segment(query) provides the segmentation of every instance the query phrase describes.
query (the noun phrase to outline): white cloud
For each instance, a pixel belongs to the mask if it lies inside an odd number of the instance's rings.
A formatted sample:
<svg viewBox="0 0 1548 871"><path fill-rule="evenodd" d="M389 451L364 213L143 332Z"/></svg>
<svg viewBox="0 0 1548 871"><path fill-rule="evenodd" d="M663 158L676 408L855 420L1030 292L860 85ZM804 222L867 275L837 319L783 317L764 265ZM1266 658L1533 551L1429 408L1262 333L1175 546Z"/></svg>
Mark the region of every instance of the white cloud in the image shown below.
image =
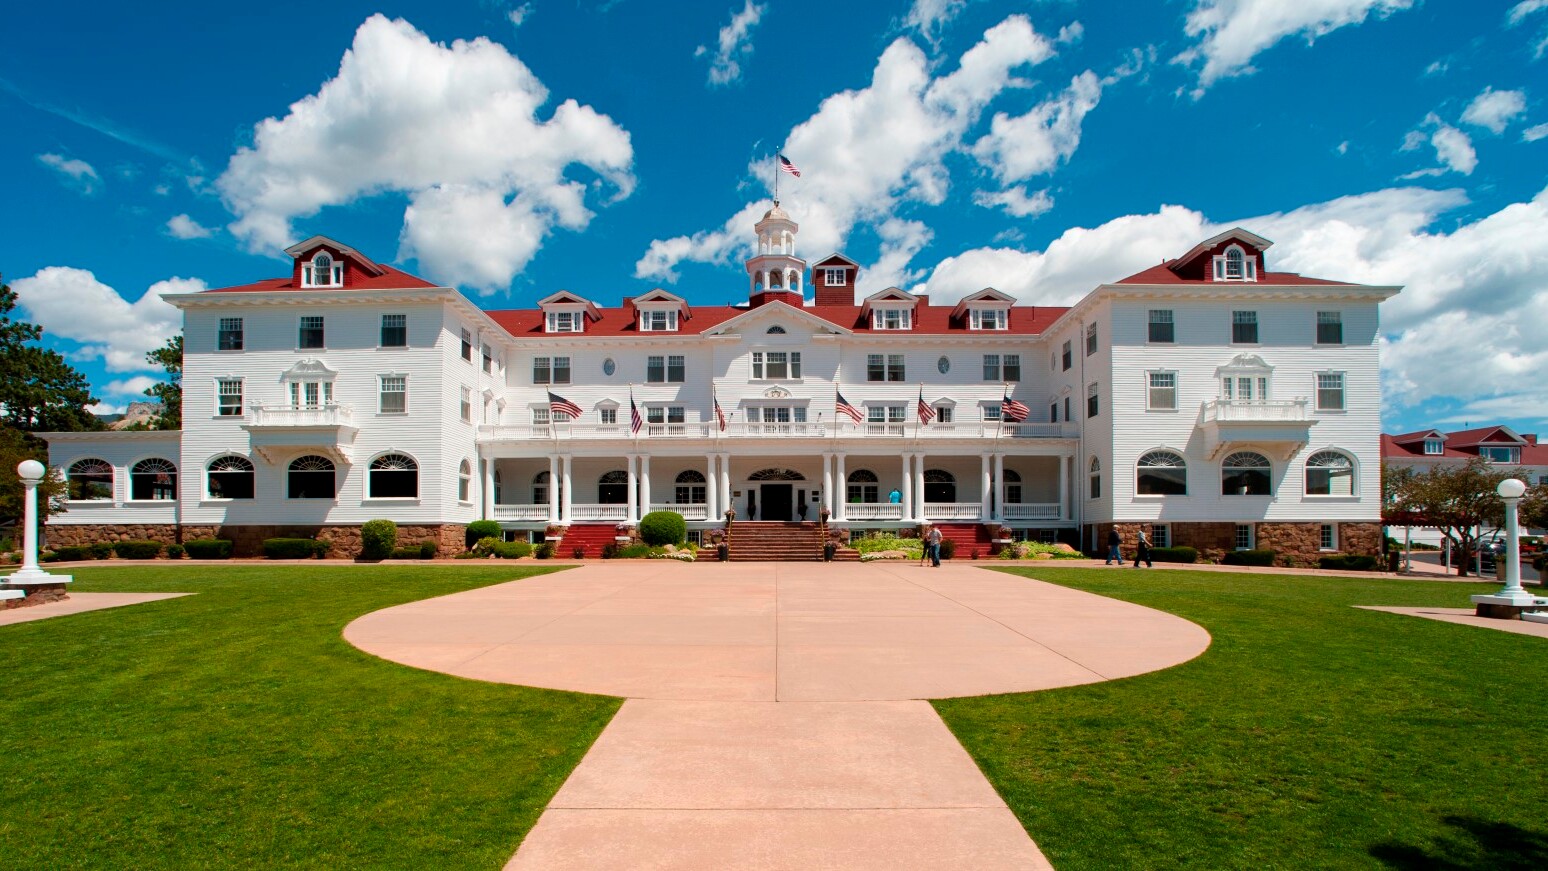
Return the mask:
<svg viewBox="0 0 1548 871"><path fill-rule="evenodd" d="M1057 34L1055 41L1061 45L1072 45L1077 43L1083 38L1084 32L1084 26L1077 20L1068 25L1061 27Z"/></svg>
<svg viewBox="0 0 1548 871"><path fill-rule="evenodd" d="M1050 210L1054 206L1054 201L1046 189L1028 194L1026 187L1013 187L997 192L980 191L974 194L974 202L982 207L999 208L1012 217L1034 217Z"/></svg>
<svg viewBox="0 0 1548 871"><path fill-rule="evenodd" d="M145 390L160 383L160 379L148 376L140 375L128 378L111 381L102 387L102 394L113 397L128 397L143 398Z"/></svg>
<svg viewBox="0 0 1548 871"><path fill-rule="evenodd" d="M1098 105L1104 84L1089 70L1074 77L1067 89L1058 95L1039 104L1023 115L1013 117L997 112L990 125L990 132L973 144L972 153L983 166L990 170L1003 186L1051 172L1074 153L1079 145L1084 117Z"/></svg>
<svg viewBox="0 0 1548 871"><path fill-rule="evenodd" d="M506 15L507 19L514 28L520 28L535 10L533 3L529 2L522 4L507 11Z"/></svg>
<svg viewBox="0 0 1548 871"><path fill-rule="evenodd" d="M214 230L200 224L185 213L176 215L167 221L166 228L168 233L175 238L185 240L189 239L206 238L214 234Z"/></svg>
<svg viewBox="0 0 1548 871"><path fill-rule="evenodd" d="M67 158L60 154L44 153L37 156L38 161L56 171L60 176L61 182L83 194L90 195L96 193L102 181L96 170L87 162L79 159Z"/></svg>
<svg viewBox="0 0 1548 871"><path fill-rule="evenodd" d="M730 22L719 30L716 48L711 57L708 80L711 85L722 86L736 83L742 76L742 63L751 57L753 51L752 30L759 24L767 6L748 0L740 12L733 13ZM700 45L695 52L695 58L711 53L707 47Z"/></svg>
<svg viewBox="0 0 1548 871"><path fill-rule="evenodd" d="M1253 73L1252 61L1256 55L1288 37L1303 37L1310 46L1316 39L1345 26L1361 24L1372 14L1381 17L1410 8L1413 0L1245 0L1197 0L1186 18L1185 31L1197 43L1174 58L1174 62L1192 66L1203 60L1197 96L1220 79Z"/></svg>
<svg viewBox="0 0 1548 871"><path fill-rule="evenodd" d="M1400 151L1414 151L1427 141L1435 150L1437 159L1442 166L1417 170L1401 177L1407 179L1441 175L1448 170L1469 176L1479 163L1469 135L1445 123L1434 113L1429 113L1419 128L1406 133Z"/></svg>
<svg viewBox="0 0 1548 871"><path fill-rule="evenodd" d="M98 281L92 272L76 268L54 266L41 269L35 275L16 280L11 284L30 320L42 326L48 334L82 343L80 355L103 359L107 369L118 373L156 369L145 360L145 354L163 345L167 339L181 330L181 313L160 298L160 293L205 291L207 285L200 279L172 278L155 283L132 304L112 288Z"/></svg>
<svg viewBox="0 0 1548 871"><path fill-rule="evenodd" d="M920 270L910 269L909 265L917 254L930 242L933 235L923 222L893 218L883 222L877 229L881 244L877 262L860 271L856 292L857 299L890 287L907 287L918 281L923 274Z"/></svg>
<svg viewBox="0 0 1548 871"><path fill-rule="evenodd" d="M621 199L633 191L630 135L607 117L570 99L558 104L547 121L537 115L550 93L531 71L504 48L484 38L438 45L405 21L374 15L362 23L334 78L291 107L286 117L266 119L255 126L253 146L239 148L216 184L228 208L238 217L229 229L253 250L273 251L294 240L293 220L364 197L394 191L409 194L399 256L417 257L428 276L490 292L505 287L536 253L555 225L578 231L592 217L583 195L609 184ZM588 185L565 176L573 164L600 176ZM493 235L479 220L495 218L502 233Z"/></svg>
<svg viewBox="0 0 1548 871"><path fill-rule="evenodd" d="M938 41L945 26L967 6L967 0L914 0L904 19L904 25L919 32L922 37L933 43Z"/></svg>
<svg viewBox="0 0 1548 871"><path fill-rule="evenodd" d="M1507 13L1506 22L1506 27L1515 27L1533 15L1548 8L1548 0L1523 0L1512 7ZM1538 34L1533 45L1533 60L1541 59L1548 51L1548 27L1544 27Z"/></svg>
<svg viewBox="0 0 1548 871"><path fill-rule="evenodd" d="M1348 140L1344 140L1335 147L1334 151L1341 156L1346 155L1350 147L1350 143Z"/></svg>
<svg viewBox="0 0 1548 871"><path fill-rule="evenodd" d="M1522 139L1529 142L1539 140L1548 137L1548 123L1544 123L1527 128L1523 132Z"/></svg>
<svg viewBox="0 0 1548 871"><path fill-rule="evenodd" d="M1487 86L1468 104L1461 117L1462 122L1487 129L1496 134L1501 134L1512 121L1526 112L1525 92L1518 90L1496 91Z"/></svg>
<svg viewBox="0 0 1548 871"><path fill-rule="evenodd" d="M1014 14L989 30L961 58L953 72L932 78L930 61L910 39L898 38L881 53L868 86L828 96L813 115L788 133L783 151L803 170L803 179L784 188L783 205L801 225L800 244L804 250L825 253L839 249L858 221L877 225L894 216L901 203L940 204L950 184L945 156L965 150L964 136L995 97L1023 83L1012 75L1019 68L1040 63L1054 54L1051 41L1035 32L1025 16ZM746 205L719 227L685 236L654 240L636 265L635 275L642 278L674 280L679 262L725 263L751 252L751 225L768 206L767 201ZM749 166L749 178L767 183L768 164L760 159Z"/></svg>
<svg viewBox="0 0 1548 871"><path fill-rule="evenodd" d="M1449 70L1450 63L1449 60L1444 59L1431 62L1425 69L1420 77L1431 77L1443 75Z"/></svg>
<svg viewBox="0 0 1548 871"><path fill-rule="evenodd" d="M112 404L104 402L97 402L85 406L86 411L92 414L101 416L119 414L123 414L127 407L125 404Z"/></svg>

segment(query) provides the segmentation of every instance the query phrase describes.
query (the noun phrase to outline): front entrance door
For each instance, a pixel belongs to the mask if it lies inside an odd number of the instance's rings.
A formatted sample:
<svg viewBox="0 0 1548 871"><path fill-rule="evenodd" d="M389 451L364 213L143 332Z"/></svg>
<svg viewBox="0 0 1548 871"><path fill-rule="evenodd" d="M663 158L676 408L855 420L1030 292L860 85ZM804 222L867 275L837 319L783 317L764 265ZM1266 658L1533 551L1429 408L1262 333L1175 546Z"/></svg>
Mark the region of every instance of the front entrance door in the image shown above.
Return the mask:
<svg viewBox="0 0 1548 871"><path fill-rule="evenodd" d="M761 484L759 515L761 520L778 521L787 521L793 519L793 484Z"/></svg>

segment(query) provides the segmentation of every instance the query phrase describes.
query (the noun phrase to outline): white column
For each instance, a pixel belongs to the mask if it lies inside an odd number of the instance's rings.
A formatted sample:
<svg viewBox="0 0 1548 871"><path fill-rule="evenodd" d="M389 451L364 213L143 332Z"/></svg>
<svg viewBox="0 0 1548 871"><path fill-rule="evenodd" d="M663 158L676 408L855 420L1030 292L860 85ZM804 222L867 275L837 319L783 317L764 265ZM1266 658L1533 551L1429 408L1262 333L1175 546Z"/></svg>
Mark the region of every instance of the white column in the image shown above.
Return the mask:
<svg viewBox="0 0 1548 871"><path fill-rule="evenodd" d="M549 474L547 491L548 501L548 523L558 523L560 518L559 509L559 485L560 481L558 455L549 454Z"/></svg>
<svg viewBox="0 0 1548 871"><path fill-rule="evenodd" d="M573 522L572 473L572 456L566 455L562 457L561 516L562 520L567 523Z"/></svg>
<svg viewBox="0 0 1548 871"><path fill-rule="evenodd" d="M990 454L981 454L981 501L980 518L986 521L992 518L991 497L991 490L992 484Z"/></svg>
<svg viewBox="0 0 1548 871"><path fill-rule="evenodd" d="M842 521L847 521L847 490L846 455L843 451L836 454L836 472L837 486L840 492L835 499L835 519Z"/></svg>
<svg viewBox="0 0 1548 871"><path fill-rule="evenodd" d="M639 516L636 511L637 506L636 495L636 455L631 454L626 456L628 481L627 487L626 510L628 522L633 523L638 522Z"/></svg>
<svg viewBox="0 0 1548 871"><path fill-rule="evenodd" d="M1072 518L1069 501L1069 489L1070 467L1073 458L1068 456L1061 456L1059 464L1059 487L1060 519L1066 521Z"/></svg>
<svg viewBox="0 0 1548 871"><path fill-rule="evenodd" d="M640 518L651 511L650 458L649 454L640 456Z"/></svg>
<svg viewBox="0 0 1548 871"><path fill-rule="evenodd" d="M916 460L915 469L915 496L917 504L916 518L921 521L926 520L925 503L924 471L926 454L919 453L914 456Z"/></svg>
<svg viewBox="0 0 1548 871"><path fill-rule="evenodd" d="M1004 455L997 452L994 456L995 507L993 515L995 520L1003 520L1005 516L1004 511L1004 498L1005 494L1004 475Z"/></svg>
<svg viewBox="0 0 1548 871"><path fill-rule="evenodd" d="M902 470L901 474L902 480L901 486L903 521L914 521L912 487L913 477L912 470L914 454L904 452L901 456L902 464Z"/></svg>
<svg viewBox="0 0 1548 871"><path fill-rule="evenodd" d="M707 454L706 519L713 521L719 516L718 509L720 485L717 470L718 461L715 454Z"/></svg>
<svg viewBox="0 0 1548 871"><path fill-rule="evenodd" d="M483 481L483 490L482 495L483 511L482 515L484 519L493 519L494 495L495 488L494 480L496 458L492 457L485 458Z"/></svg>
<svg viewBox="0 0 1548 871"><path fill-rule="evenodd" d="M720 476L721 498L720 508L723 515L726 510L734 508L731 495L731 454L722 452L719 456L721 469Z"/></svg>
<svg viewBox="0 0 1548 871"><path fill-rule="evenodd" d="M829 509L830 517L833 510L832 487L832 462L833 454L825 452L821 455L823 464L823 499L818 508L819 516L823 508Z"/></svg>

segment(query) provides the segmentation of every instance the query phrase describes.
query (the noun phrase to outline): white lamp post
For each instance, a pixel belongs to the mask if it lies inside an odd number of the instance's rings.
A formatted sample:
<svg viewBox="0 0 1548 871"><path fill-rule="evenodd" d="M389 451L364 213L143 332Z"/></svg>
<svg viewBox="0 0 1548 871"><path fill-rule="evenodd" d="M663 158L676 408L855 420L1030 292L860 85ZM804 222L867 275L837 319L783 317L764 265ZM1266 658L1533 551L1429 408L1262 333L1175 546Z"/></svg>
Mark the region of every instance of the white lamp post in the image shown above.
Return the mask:
<svg viewBox="0 0 1548 871"><path fill-rule="evenodd" d="M14 587L66 584L72 582L72 577L67 575L54 575L40 570L37 560L38 530L37 489L47 469L43 464L31 459L22 462L16 467L25 491L23 564L17 572L4 579L6 583Z"/></svg>
<svg viewBox="0 0 1548 871"><path fill-rule="evenodd" d="M1503 557L1505 561L1505 585L1497 595L1514 597L1528 595L1520 581L1520 563L1518 517L1518 503L1527 488L1523 481L1512 478L1502 481L1497 488L1497 492L1504 502L1505 508L1506 552Z"/></svg>

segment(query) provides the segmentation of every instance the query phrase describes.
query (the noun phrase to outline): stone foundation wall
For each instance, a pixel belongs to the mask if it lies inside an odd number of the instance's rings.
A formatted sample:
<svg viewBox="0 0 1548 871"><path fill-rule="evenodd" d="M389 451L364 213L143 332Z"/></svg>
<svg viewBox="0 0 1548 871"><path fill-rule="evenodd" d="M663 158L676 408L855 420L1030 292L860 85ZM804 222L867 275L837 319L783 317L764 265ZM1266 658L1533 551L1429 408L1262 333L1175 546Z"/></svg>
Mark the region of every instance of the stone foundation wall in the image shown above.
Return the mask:
<svg viewBox="0 0 1548 871"><path fill-rule="evenodd" d="M174 525L83 524L48 527L45 534L48 549L128 540L154 540L169 544L194 539L218 538L234 541L233 555L240 557L262 557L262 541L271 538L312 538L328 540L334 545L328 557L351 559L358 557L362 549L360 525L185 525L181 527ZM398 525L398 547L415 546L426 540L435 541L439 547L438 558L447 558L464 550L464 526L460 524L432 524L428 525Z"/></svg>
<svg viewBox="0 0 1548 871"><path fill-rule="evenodd" d="M1213 563L1219 563L1227 552L1235 551L1235 523L1215 522L1171 523L1172 546L1182 546L1191 547L1196 550L1201 561Z"/></svg>
<svg viewBox="0 0 1548 871"><path fill-rule="evenodd" d="M145 524L71 525L46 525L43 532L47 550L68 546L84 546L100 542L114 542L134 540L152 540L168 544L181 542L176 524Z"/></svg>
<svg viewBox="0 0 1548 871"><path fill-rule="evenodd" d="M1321 523L1291 522L1261 522L1254 524L1256 548L1277 551L1276 563L1288 566L1315 567L1319 558L1328 554L1320 549ZM1226 553L1234 551L1236 524L1231 522L1177 522L1170 524L1171 546L1195 548L1201 562L1220 563ZM1338 528L1338 553L1378 555L1381 549L1382 527L1377 523L1339 523ZM1122 539L1121 551L1126 559L1132 561L1139 530L1150 531L1151 523L1096 523L1099 546L1094 555L1105 560L1108 531L1116 527Z"/></svg>

